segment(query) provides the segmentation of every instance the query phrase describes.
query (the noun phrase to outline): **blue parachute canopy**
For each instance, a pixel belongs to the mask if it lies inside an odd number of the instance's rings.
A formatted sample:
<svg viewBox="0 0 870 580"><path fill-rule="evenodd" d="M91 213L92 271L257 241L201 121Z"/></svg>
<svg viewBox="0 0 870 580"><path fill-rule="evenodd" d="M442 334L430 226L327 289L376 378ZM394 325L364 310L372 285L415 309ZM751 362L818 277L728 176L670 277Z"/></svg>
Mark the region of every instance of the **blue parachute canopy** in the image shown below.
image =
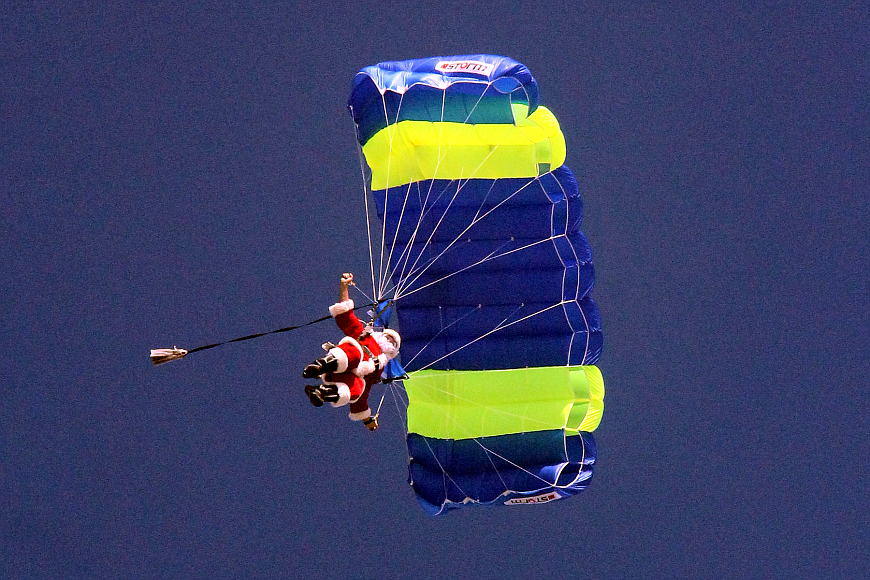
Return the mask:
<svg viewBox="0 0 870 580"><path fill-rule="evenodd" d="M508 58L491 55L461 55L381 63L361 70L354 79L348 103L370 178L372 199L381 223L372 229L382 244L374 249L377 298L391 295L402 340L401 357L407 371L409 478L422 506L433 514L468 505L543 503L578 493L589 484L596 455L592 434L603 413L604 382L595 364L602 350L600 315L592 297L594 274L590 244L580 229L583 208L575 177L565 165L565 138L553 113L539 103L537 83L524 65Z"/></svg>
<svg viewBox="0 0 870 580"><path fill-rule="evenodd" d="M433 120L463 123L514 123L512 105L524 105L528 115L538 106L537 85L526 67L512 59L490 55L465 55L443 58L439 57L381 63L362 69L354 78L348 105L358 130L359 143L364 144L373 135L388 125L405 120Z"/></svg>

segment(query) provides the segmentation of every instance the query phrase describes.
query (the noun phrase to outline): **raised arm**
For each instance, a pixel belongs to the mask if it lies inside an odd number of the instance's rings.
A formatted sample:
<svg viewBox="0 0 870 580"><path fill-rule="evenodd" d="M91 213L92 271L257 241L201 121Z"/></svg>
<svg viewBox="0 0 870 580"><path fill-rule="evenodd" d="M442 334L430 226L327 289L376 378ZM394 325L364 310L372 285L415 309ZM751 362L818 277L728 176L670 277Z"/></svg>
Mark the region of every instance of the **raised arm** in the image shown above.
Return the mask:
<svg viewBox="0 0 870 580"><path fill-rule="evenodd" d="M341 277L339 300L340 301L330 307L330 313L335 319L336 323L345 335L355 338L361 335L364 330L364 325L353 312L354 304L349 295L349 286L353 284L353 277L352 273L343 273Z"/></svg>
<svg viewBox="0 0 870 580"><path fill-rule="evenodd" d="M349 300L349 286L353 284L353 273L343 273L341 277L340 283L340 287L339 302L344 302Z"/></svg>

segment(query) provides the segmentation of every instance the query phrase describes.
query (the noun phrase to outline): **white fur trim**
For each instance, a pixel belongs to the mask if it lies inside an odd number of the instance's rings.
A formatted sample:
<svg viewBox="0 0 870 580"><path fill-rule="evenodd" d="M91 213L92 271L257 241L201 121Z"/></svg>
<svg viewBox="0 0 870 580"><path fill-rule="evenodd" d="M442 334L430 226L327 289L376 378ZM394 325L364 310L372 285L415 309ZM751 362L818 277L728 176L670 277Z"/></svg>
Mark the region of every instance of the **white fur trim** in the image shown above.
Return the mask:
<svg viewBox="0 0 870 580"><path fill-rule="evenodd" d="M342 383L334 383L338 388L339 401L331 403L333 407L338 407L346 405L350 402L350 389L346 384Z"/></svg>
<svg viewBox="0 0 870 580"><path fill-rule="evenodd" d="M351 420L356 421L361 421L371 416L371 408L366 408L365 410L360 412L354 413L352 412L348 415Z"/></svg>
<svg viewBox="0 0 870 580"><path fill-rule="evenodd" d="M335 303L329 309L331 316L335 317L341 314L345 313L354 309L354 303L352 299L344 301Z"/></svg>
<svg viewBox="0 0 870 580"><path fill-rule="evenodd" d="M337 368L335 372L341 373L346 371L348 367L348 359L346 354L341 348L335 347L329 350L329 354L331 354L337 359L338 363Z"/></svg>
<svg viewBox="0 0 870 580"><path fill-rule="evenodd" d="M370 360L361 360L357 367L352 371L356 376L363 377L375 371L375 364Z"/></svg>

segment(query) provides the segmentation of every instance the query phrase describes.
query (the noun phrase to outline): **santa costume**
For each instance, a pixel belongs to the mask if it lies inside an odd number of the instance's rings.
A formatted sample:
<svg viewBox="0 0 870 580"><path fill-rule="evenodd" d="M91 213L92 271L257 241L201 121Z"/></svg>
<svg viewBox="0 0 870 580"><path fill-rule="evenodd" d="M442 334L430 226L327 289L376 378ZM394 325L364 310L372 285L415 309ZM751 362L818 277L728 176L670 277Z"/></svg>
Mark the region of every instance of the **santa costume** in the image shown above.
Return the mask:
<svg viewBox="0 0 870 580"><path fill-rule="evenodd" d="M367 401L371 386L379 382L385 366L396 354L400 339L397 332L387 329L382 333L368 330L360 319L354 314L354 301L349 299L334 304L328 309L338 327L346 335L337 345L330 347L324 360L336 359L331 364L332 369L321 377L323 384L337 386L338 400L330 402L335 408L349 404L349 418L359 422L372 416Z"/></svg>

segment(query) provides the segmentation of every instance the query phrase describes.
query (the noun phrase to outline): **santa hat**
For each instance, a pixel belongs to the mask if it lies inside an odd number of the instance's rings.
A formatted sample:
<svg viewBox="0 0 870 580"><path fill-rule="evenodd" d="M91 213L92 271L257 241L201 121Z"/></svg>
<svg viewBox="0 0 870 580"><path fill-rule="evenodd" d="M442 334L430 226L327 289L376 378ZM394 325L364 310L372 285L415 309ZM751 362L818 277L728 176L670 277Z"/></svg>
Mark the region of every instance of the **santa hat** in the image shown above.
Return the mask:
<svg viewBox="0 0 870 580"><path fill-rule="evenodd" d="M400 338L397 332L391 329L387 329L382 332L374 333L374 337L380 349L382 354L385 358L383 364L397 356L399 349Z"/></svg>
<svg viewBox="0 0 870 580"><path fill-rule="evenodd" d="M395 345L396 350L398 351L400 347L401 339L399 333L392 329L384 329L383 334L391 338Z"/></svg>

